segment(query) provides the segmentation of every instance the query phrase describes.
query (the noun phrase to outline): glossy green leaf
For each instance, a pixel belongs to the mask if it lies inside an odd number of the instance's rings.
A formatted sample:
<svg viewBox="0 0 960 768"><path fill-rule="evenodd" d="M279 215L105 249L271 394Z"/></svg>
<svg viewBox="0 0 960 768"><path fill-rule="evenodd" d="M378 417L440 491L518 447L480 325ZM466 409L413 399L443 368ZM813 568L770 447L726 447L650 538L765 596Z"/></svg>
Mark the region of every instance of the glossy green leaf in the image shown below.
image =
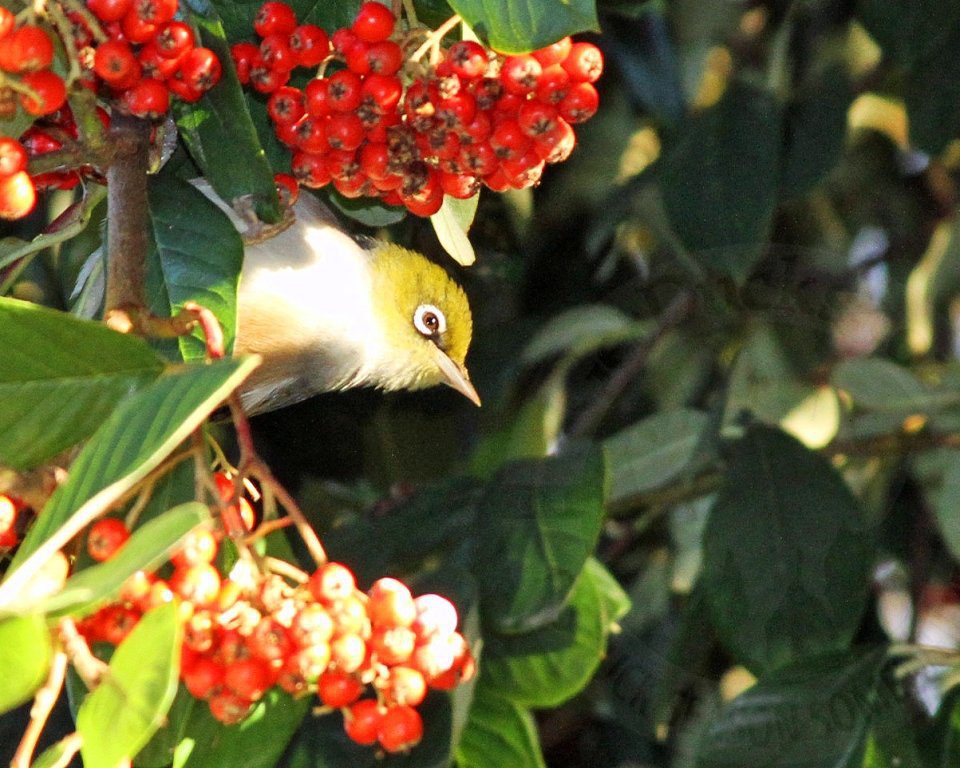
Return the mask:
<svg viewBox="0 0 960 768"><path fill-rule="evenodd" d="M942 448L919 455L914 458L914 467L922 483L936 520L943 542L947 547L955 562L960 562L960 495L960 451Z"/></svg>
<svg viewBox="0 0 960 768"><path fill-rule="evenodd" d="M612 508L628 507L633 497L666 484L691 468L710 424L710 418L706 413L688 409L658 413L646 418L605 440L603 444L606 471L605 496L607 505Z"/></svg>
<svg viewBox="0 0 960 768"><path fill-rule="evenodd" d="M536 724L530 712L510 700L498 694L497 690L488 685L480 685L476 693L467 725L456 752L457 763L460 768L487 768L491 766L522 766L532 768L542 768L546 766L541 752Z"/></svg>
<svg viewBox="0 0 960 768"><path fill-rule="evenodd" d="M153 609L144 615L130 634L115 650L103 682L85 698L77 713L77 728L83 738L81 753L85 768L115 768L122 760L135 756L161 726L176 694L179 668L182 625L178 615L178 605L170 603Z"/></svg>
<svg viewBox="0 0 960 768"><path fill-rule="evenodd" d="M187 301L193 301L212 311L221 323L226 350L231 352L236 332L236 296L243 256L243 245L241 237L225 214L200 192L184 181L162 173L152 179L149 190L151 233L148 260L147 289L151 309L160 316L168 316L179 311ZM198 328L193 335L179 339L180 352L184 359L203 359L206 351L201 332Z"/></svg>
<svg viewBox="0 0 960 768"><path fill-rule="evenodd" d="M960 394L952 390L936 391L927 389L914 374L907 369L887 359L872 357L846 360L835 368L831 377L831 383L849 394L855 405L862 408L887 413L937 410L960 403Z"/></svg>
<svg viewBox="0 0 960 768"><path fill-rule="evenodd" d="M473 248L467 236L474 217L479 199L479 194L465 200L461 200L445 195L441 209L430 217L431 223L441 245L448 254L461 266L471 266L476 258Z"/></svg>
<svg viewBox="0 0 960 768"><path fill-rule="evenodd" d="M130 538L116 554L108 560L80 571L69 578L61 591L43 602L42 607L46 613L70 613L74 615L89 613L103 602L117 594L128 577L139 570L151 572L164 563L186 534L210 518L209 507L197 502L190 502L172 509L135 529Z"/></svg>
<svg viewBox="0 0 960 768"><path fill-rule="evenodd" d="M592 304L572 308L554 316L539 329L523 350L521 360L525 365L533 365L560 354L567 352L578 355L606 346L612 346L638 337L646 328L645 324L638 323L620 310L608 305Z"/></svg>
<svg viewBox="0 0 960 768"><path fill-rule="evenodd" d="M602 496L603 461L597 450L587 447L567 451L556 457L515 462L500 470L488 484L478 505L477 518L478 533L477 572L485 621L503 632L523 632L555 620L571 592L587 558L594 550L604 515Z"/></svg>
<svg viewBox="0 0 960 768"><path fill-rule="evenodd" d="M770 93L734 79L718 104L692 117L677 144L665 155L661 169L663 199L672 226L685 246L709 269L742 281L748 276L760 255L771 224L779 181L781 130L780 107Z"/></svg>
<svg viewBox="0 0 960 768"><path fill-rule="evenodd" d="M0 620L0 667L4 672L0 679L0 715L29 700L46 679L53 654L50 632L42 615L37 614Z"/></svg>
<svg viewBox="0 0 960 768"><path fill-rule="evenodd" d="M191 156L218 194L227 202L247 195L260 219L270 223L279 221L281 214L271 167L260 144L254 124L245 106L245 98L237 77L223 25L213 7L208 6L190 14L191 21L200 29L200 44L214 51L221 63L223 74L219 83L196 102L189 104L178 99L174 100L177 125Z"/></svg>
<svg viewBox="0 0 960 768"><path fill-rule="evenodd" d="M536 708L557 706L579 692L592 677L604 654L608 633L611 627L611 599L606 590L609 585L605 578L598 578L592 566L585 569L576 584L571 598L556 620L536 630L522 634L504 635L489 633L485 636L480 685L489 685L518 705ZM623 603L617 600L615 604L622 607Z"/></svg>
<svg viewBox="0 0 960 768"><path fill-rule="evenodd" d="M567 35L590 30L599 31L595 0L538 0L534 4L517 0L450 0L450 5L492 49L505 53L518 53L530 51L550 44Z"/></svg>
<svg viewBox="0 0 960 768"><path fill-rule="evenodd" d="M0 297L0 346L4 351L4 365L0 367L0 463L20 470L41 463L90 435L124 397L157 377L164 365L141 338L112 331L102 324L83 320L34 304Z"/></svg>
<svg viewBox="0 0 960 768"><path fill-rule="evenodd" d="M0 594L8 590L15 596L18 582L30 575L17 574L18 566L55 535L68 538L90 521L81 520L77 530L57 531L73 516L92 502L105 506L121 497L160 464L243 380L258 363L255 357L239 360L222 360L213 364L184 366L169 372L152 384L124 401L93 436L72 466L68 481L57 489L21 544L5 582L0 587Z"/></svg>
<svg viewBox="0 0 960 768"><path fill-rule="evenodd" d="M408 215L405 208L389 206L370 198L346 198L334 189L326 189L327 194L326 198L332 206L351 219L369 227L386 227L404 220Z"/></svg>
<svg viewBox="0 0 960 768"><path fill-rule="evenodd" d="M765 676L751 688L727 704L709 728L699 748L697 768L729 768L733 766L762 766L766 768L860 768L884 655L883 649L864 653L847 653L813 657Z"/></svg>
<svg viewBox="0 0 960 768"><path fill-rule="evenodd" d="M872 535L866 528L857 502L830 463L781 431L756 424L736 444L705 531L702 580L706 591L707 603L720 639L734 658L756 672L770 669L807 655L846 648L855 634L868 599L874 550Z"/></svg>
<svg viewBox="0 0 960 768"><path fill-rule="evenodd" d="M606 625L611 626L617 623L627 615L631 607L631 602L630 598L610 571L595 557L589 557L586 563L584 571L593 581L598 594Z"/></svg>

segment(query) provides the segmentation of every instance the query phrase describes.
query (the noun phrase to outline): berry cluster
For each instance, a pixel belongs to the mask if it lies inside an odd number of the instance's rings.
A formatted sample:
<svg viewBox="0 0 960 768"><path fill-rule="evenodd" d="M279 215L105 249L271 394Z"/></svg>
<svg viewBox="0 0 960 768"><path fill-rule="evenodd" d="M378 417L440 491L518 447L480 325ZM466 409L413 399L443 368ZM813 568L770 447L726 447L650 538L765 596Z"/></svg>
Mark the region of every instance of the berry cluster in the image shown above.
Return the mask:
<svg viewBox="0 0 960 768"><path fill-rule="evenodd" d="M16 25L16 19L12 12L0 5L0 72L5 73L2 80L5 84L0 89L0 119L10 118L16 113L18 101L24 111L33 116L46 115L59 109L66 101L67 94L65 81L50 69L54 56L54 45L50 34L43 28L35 24Z"/></svg>
<svg viewBox="0 0 960 768"><path fill-rule="evenodd" d="M572 125L590 119L600 102L594 84L603 70L602 54L593 44L565 39L530 54L502 56L473 41L459 41L442 51L437 38L431 65L405 55L418 30L403 32L389 8L377 2L364 2L351 26L333 32L331 53L323 29L298 25L293 10L284 3L270 1L262 5L254 25L261 44L239 43L231 49L242 82L269 96L268 107L278 138L293 151L292 170L299 182L315 189L331 183L345 197L373 196L426 217L440 209L444 194L463 199L473 196L482 184L498 192L537 184L546 164L561 162L569 156L577 140ZM288 85L292 69L320 65L317 75L302 89ZM343 66L328 75L335 63Z"/></svg>
<svg viewBox="0 0 960 768"><path fill-rule="evenodd" d="M295 587L277 575L256 572L242 561L224 578L215 566L220 533L197 528L172 558L172 571L166 579L139 571L125 585L118 600L81 622L80 629L89 642L120 643L135 626L142 613L159 604L178 599L186 626L182 650L181 678L188 692L208 705L213 716L227 725L243 721L256 701L275 685L295 696L317 694L323 706L343 711L345 733L358 744L378 745L387 752L402 752L419 742L424 728L417 708L430 688L449 689L474 673L474 663L464 637L456 631L458 617L455 607L443 597L429 594L414 598L407 587L393 578L381 578L365 593L358 590L353 573L343 564L328 562ZM87 539L89 553L97 560L109 559L130 536L122 521L105 517L92 526ZM233 502L233 483L224 475L215 477L224 503L223 529L248 531L254 528L254 510L243 498ZM363 697L369 686L374 695Z"/></svg>
<svg viewBox="0 0 960 768"><path fill-rule="evenodd" d="M84 82L91 87L102 90L104 95L123 110L141 117L157 118L167 114L171 93L186 102L195 102L220 80L221 64L212 50L197 46L193 30L188 24L175 18L179 8L178 0L87 0L87 7L102 25L108 39L97 42L96 32L90 29L82 17L73 16L75 41L91 77Z"/></svg>

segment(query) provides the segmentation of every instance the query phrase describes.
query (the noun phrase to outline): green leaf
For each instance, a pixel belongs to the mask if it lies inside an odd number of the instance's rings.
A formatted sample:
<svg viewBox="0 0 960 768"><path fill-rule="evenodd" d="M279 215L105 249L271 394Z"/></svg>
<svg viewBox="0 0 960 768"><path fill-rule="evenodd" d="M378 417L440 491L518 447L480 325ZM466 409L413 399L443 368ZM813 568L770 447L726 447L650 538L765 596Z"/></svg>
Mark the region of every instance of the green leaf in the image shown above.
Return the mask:
<svg viewBox="0 0 960 768"><path fill-rule="evenodd" d="M803 656L848 647L868 601L874 546L862 520L858 504L829 462L788 435L766 426L755 425L736 445L705 531L702 580L705 586L708 606L720 638L733 656L756 672L773 668Z"/></svg>
<svg viewBox="0 0 960 768"><path fill-rule="evenodd" d="M782 193L787 196L797 196L805 193L822 180L839 160L846 133L847 110L853 97L853 90L848 76L842 67L833 66L828 68L813 82L788 103L784 116L784 126L786 141L779 183Z"/></svg>
<svg viewBox="0 0 960 768"><path fill-rule="evenodd" d="M601 304L590 304L571 308L554 316L541 327L525 347L521 355L521 361L526 365L533 365L565 352L581 355L605 346L613 346L638 337L646 328L646 324L639 323L615 307Z"/></svg>
<svg viewBox="0 0 960 768"><path fill-rule="evenodd" d="M61 591L43 602L42 609L48 613L70 613L75 616L89 613L103 602L116 594L129 576L139 570L152 572L165 561L187 533L211 518L208 507L197 502L190 502L174 508L137 528L121 549L109 560L80 571L68 579Z"/></svg>
<svg viewBox="0 0 960 768"><path fill-rule="evenodd" d="M955 562L960 563L960 487L960 451L942 448L916 456L913 460L916 471L923 484L928 499L933 509L943 542L947 547Z"/></svg>
<svg viewBox="0 0 960 768"><path fill-rule="evenodd" d="M467 235L477 209L479 194L464 201L445 195L441 209L430 217L431 223L441 245L448 254L461 266L471 266L475 260L475 253Z"/></svg>
<svg viewBox="0 0 960 768"><path fill-rule="evenodd" d="M134 757L160 727L176 695L182 634L182 625L178 616L179 606L171 603L153 609L144 615L130 634L117 648L112 657L107 674L99 686L85 698L77 713L77 729L83 739L81 753L85 768L115 768L123 759Z"/></svg>
<svg viewBox="0 0 960 768"><path fill-rule="evenodd" d="M631 609L631 600L612 573L597 558L591 557L586 562L585 571L593 581L598 593L606 624L612 625L620 621Z"/></svg>
<svg viewBox="0 0 960 768"><path fill-rule="evenodd" d="M135 761L140 768L159 768L173 763L174 768L271 768L276 765L292 735L303 719L310 705L309 699L295 700L277 688L271 689L251 710L247 718L237 725L226 726L213 718L206 703L196 700L182 686L170 711L168 724L158 732L143 754L144 759Z"/></svg>
<svg viewBox="0 0 960 768"><path fill-rule="evenodd" d="M598 450L588 447L568 451L557 457L516 462L500 470L488 484L478 505L477 577L480 584L484 619L501 632L521 632L546 624L558 616L598 538L604 514L602 499L603 462Z"/></svg>
<svg viewBox="0 0 960 768"><path fill-rule="evenodd" d="M152 384L124 401L97 431L73 464L68 480L53 495L21 544L5 582L0 587L0 593L7 591L17 594L16 584L29 576L17 575L18 567L55 534L68 539L90 520L81 520L77 530L57 531L87 504L95 503L104 508L119 499L158 466L243 380L258 363L255 357L239 360L222 360L212 364L184 366L167 373Z"/></svg>
<svg viewBox="0 0 960 768"><path fill-rule="evenodd" d="M836 654L814 657L776 671L760 679L755 685L726 705L706 733L699 750L698 768L730 768L734 766L762 766L768 768L859 768L867 730L876 700L876 689L885 655L883 649L868 652Z"/></svg>
<svg viewBox="0 0 960 768"><path fill-rule="evenodd" d="M834 386L847 392L858 407L881 412L902 412L906 413L946 407L960 402L960 395L954 391L935 392L927 390L924 386L909 370L888 360L880 358L853 358L840 363L832 373L831 382Z"/></svg>
<svg viewBox="0 0 960 768"><path fill-rule="evenodd" d="M228 202L243 196L252 196L252 202L259 218L272 224L280 220L281 214L272 171L258 137L255 126L247 109L244 95L236 73L223 25L212 7L208 6L202 11L196 10L190 14L191 20L200 30L200 43L218 55L224 73L218 85L192 104L174 99L176 121L181 135L192 157L218 194Z"/></svg>
<svg viewBox="0 0 960 768"><path fill-rule="evenodd" d="M655 414L638 422L604 441L603 446L606 467L605 492L606 503L611 509L629 506L633 497L662 486L691 468L699 448L710 425L710 417L705 413L687 408Z"/></svg>
<svg viewBox="0 0 960 768"><path fill-rule="evenodd" d="M930 154L940 154L950 142L960 136L960 65L955 54L960 46L960 29L955 21L949 30L949 38L942 40L939 44L912 67L906 82L905 99L909 121L911 144Z"/></svg>
<svg viewBox="0 0 960 768"><path fill-rule="evenodd" d="M169 175L161 174L152 178L149 191L151 232L148 260L147 288L151 310L162 316L169 316L179 311L187 301L193 301L213 311L222 326L227 353L231 352L236 332L237 289L243 258L242 238L224 212L188 183ZM183 337L178 341L183 359L201 359L207 354L200 329L191 336Z"/></svg>
<svg viewBox="0 0 960 768"><path fill-rule="evenodd" d="M531 3L518 0L450 0L450 5L491 48L503 53L522 53L546 46L567 35L590 30L599 31L595 0L537 0Z"/></svg>
<svg viewBox="0 0 960 768"><path fill-rule="evenodd" d="M287 4L292 7L301 24L317 24L332 33L336 28L351 26L362 0L339 0L335 3L324 0L292 0ZM253 20L263 0L209 0L219 13L230 42L254 39Z"/></svg>
<svg viewBox="0 0 960 768"><path fill-rule="evenodd" d="M686 129L675 147L665 156L661 169L663 199L671 224L683 243L708 269L725 274L741 282L748 276L759 257L771 224L779 180L781 129L780 107L770 93L734 79L718 104L688 120Z"/></svg>
<svg viewBox="0 0 960 768"><path fill-rule="evenodd" d="M50 632L42 615L31 615L0 620L0 667L4 672L0 679L0 715L29 700L46 679L53 654Z"/></svg>
<svg viewBox="0 0 960 768"><path fill-rule="evenodd" d="M518 705L535 708L556 707L582 690L592 677L604 655L609 629L611 604L609 594L600 595L609 586L604 578L599 585L592 568L585 568L568 603L555 621L536 630L522 634L508 635L489 633L485 635L479 687L489 685Z"/></svg>
<svg viewBox="0 0 960 768"><path fill-rule="evenodd" d="M348 217L368 227L386 227L404 220L407 215L406 208L389 206L370 198L346 198L334 189L327 189L327 198L332 206Z"/></svg>
<svg viewBox="0 0 960 768"><path fill-rule="evenodd" d="M43 462L90 435L124 397L157 377L162 370L162 363L142 339L110 330L102 324L83 320L38 305L0 297L0 346L4 351L4 365L0 367L0 463L16 469L25 469Z"/></svg>
<svg viewBox="0 0 960 768"><path fill-rule="evenodd" d="M499 695L497 690L488 685L479 685L475 694L467 725L456 752L457 763L460 768L487 768L491 766L522 766L532 768L546 768L541 752L536 724L530 713L509 699Z"/></svg>

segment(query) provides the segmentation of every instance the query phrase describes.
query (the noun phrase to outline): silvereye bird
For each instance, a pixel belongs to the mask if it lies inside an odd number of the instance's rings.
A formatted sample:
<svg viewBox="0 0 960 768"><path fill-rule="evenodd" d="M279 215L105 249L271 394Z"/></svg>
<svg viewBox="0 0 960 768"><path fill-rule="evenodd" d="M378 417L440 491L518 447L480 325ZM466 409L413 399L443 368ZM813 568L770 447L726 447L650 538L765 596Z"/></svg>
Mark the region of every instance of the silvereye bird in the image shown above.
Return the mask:
<svg viewBox="0 0 960 768"><path fill-rule="evenodd" d="M238 325L235 352L259 354L264 360L240 390L243 404L253 414L295 403L317 393L369 385L386 390L415 389L447 384L480 406L480 400L464 364L472 334L472 317L466 295L444 270L414 251L373 239L362 244L347 234L327 208L310 194L302 194L293 208L294 222L275 235L246 245L238 295ZM200 181L194 184L226 212L242 235L248 230L241 218Z"/></svg>

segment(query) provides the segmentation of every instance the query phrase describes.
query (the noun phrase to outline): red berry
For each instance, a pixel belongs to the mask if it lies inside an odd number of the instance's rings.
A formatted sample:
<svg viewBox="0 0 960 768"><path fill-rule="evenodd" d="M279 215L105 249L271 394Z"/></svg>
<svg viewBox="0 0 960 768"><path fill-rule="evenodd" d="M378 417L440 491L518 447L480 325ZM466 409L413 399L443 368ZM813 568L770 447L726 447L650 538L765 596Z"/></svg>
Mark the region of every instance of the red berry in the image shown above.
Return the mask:
<svg viewBox="0 0 960 768"><path fill-rule="evenodd" d="M253 656L267 662L276 662L281 660L292 653L294 649L294 644L285 627L271 617L264 617L254 627L247 640L247 644Z"/></svg>
<svg viewBox="0 0 960 768"><path fill-rule="evenodd" d="M5 495L0 495L0 548L7 548L15 546L18 541L16 530L16 525L18 513L18 505L9 497ZM3 162L2 154L0 154L0 167ZM2 145L0 145L0 153L2 153ZM1 142L7 139L0 139Z"/></svg>
<svg viewBox="0 0 960 768"><path fill-rule="evenodd" d="M367 612L373 624L391 627L408 627L412 625L417 616L417 612L414 600L408 588L398 580L390 578L381 578L374 583L368 593Z"/></svg>
<svg viewBox="0 0 960 768"><path fill-rule="evenodd" d="M416 618L411 628L417 635L419 639L425 639L435 634L448 635L456 631L458 617L456 609L450 601L440 595L432 594L425 594L416 598L414 602L416 609Z"/></svg>
<svg viewBox="0 0 960 768"><path fill-rule="evenodd" d="M87 541L88 552L93 559L99 562L106 561L116 553L130 537L130 532L121 520L114 518L103 518L95 523L91 528Z"/></svg>
<svg viewBox="0 0 960 768"><path fill-rule="evenodd" d="M318 693L320 699L324 705L339 708L348 706L359 699L365 686L356 678L352 675L341 672L328 670L321 674L317 681Z"/></svg>
<svg viewBox="0 0 960 768"><path fill-rule="evenodd" d="M260 64L252 68L250 72L250 82L257 91L261 93L271 93L286 84L290 78L290 72L272 69L264 65L261 60Z"/></svg>
<svg viewBox="0 0 960 768"><path fill-rule="evenodd" d="M167 58L160 52L155 43L151 42L142 47L137 57L144 77L152 78L157 80L166 81L173 78L179 68L180 58Z"/></svg>
<svg viewBox="0 0 960 768"><path fill-rule="evenodd" d="M334 622L327 610L317 603L308 603L297 612L290 624L290 635L296 644L303 646L327 643L334 634Z"/></svg>
<svg viewBox="0 0 960 768"><path fill-rule="evenodd" d="M363 41L356 40L348 49L344 55L344 60L348 69L358 75L364 75L369 73L370 69L370 65L367 56L367 52L369 44Z"/></svg>
<svg viewBox="0 0 960 768"><path fill-rule="evenodd" d="M219 82L222 72L219 60L214 52L207 48L200 47L191 49L184 57L181 62L178 76L191 87L201 91L207 91Z"/></svg>
<svg viewBox="0 0 960 768"><path fill-rule="evenodd" d="M314 79L308 82L304 90L306 111L312 116L317 117L322 117L328 114L332 111L329 100L329 93L330 83L328 79Z"/></svg>
<svg viewBox="0 0 960 768"><path fill-rule="evenodd" d="M133 0L87 0L87 7L100 21L107 22L120 21L126 14L132 6Z"/></svg>
<svg viewBox="0 0 960 768"><path fill-rule="evenodd" d="M412 707L404 705L399 705L388 708L379 721L377 728L377 738L383 749L389 753L404 752L419 743L423 735L423 721L418 712Z"/></svg>
<svg viewBox="0 0 960 768"><path fill-rule="evenodd" d="M388 665L400 664L408 660L413 652L417 637L411 630L403 627L396 627L380 626L373 631L369 641L370 650L376 654L379 661Z"/></svg>
<svg viewBox="0 0 960 768"><path fill-rule="evenodd" d="M482 77L486 70L488 61L486 49L477 42L464 40L455 42L448 51L447 56L452 72L460 77L470 79Z"/></svg>
<svg viewBox="0 0 960 768"><path fill-rule="evenodd" d="M330 644L331 661L335 664L338 670L347 673L355 672L363 666L367 651L366 644L360 636L355 634L342 634L334 639Z"/></svg>
<svg viewBox="0 0 960 768"><path fill-rule="evenodd" d="M385 179L390 173L389 166L390 160L388 148L385 143L373 142L367 142L361 148L359 161L361 170L365 176L375 181Z"/></svg>
<svg viewBox="0 0 960 768"><path fill-rule="evenodd" d="M414 707L418 705L424 700L427 690L427 684L422 674L417 670L404 666L395 666L390 669L388 678L382 688L386 701L390 704L408 705Z"/></svg>
<svg viewBox="0 0 960 768"><path fill-rule="evenodd" d="M133 8L142 20L145 22L159 26L173 19L178 9L178 0L134 0Z"/></svg>
<svg viewBox="0 0 960 768"><path fill-rule="evenodd" d="M204 528L196 528L188 533L184 539L180 549L175 553L171 559L175 566L189 566L201 563L211 563L217 554L218 546L216 540L211 532Z"/></svg>
<svg viewBox="0 0 960 768"><path fill-rule="evenodd" d="M169 78L166 82L170 92L185 102L190 103L198 101L202 97L203 92L192 84L176 76Z"/></svg>
<svg viewBox="0 0 960 768"><path fill-rule="evenodd" d="M188 663L184 661L181 672L184 683L191 695L198 699L204 700L211 696L216 689L223 684L224 676L224 668L208 657L199 655Z"/></svg>
<svg viewBox="0 0 960 768"><path fill-rule="evenodd" d="M567 122L575 124L584 122L595 114L599 105L599 96L594 86L587 82L581 82L572 86L566 96L559 104L559 113Z"/></svg>
<svg viewBox="0 0 960 768"><path fill-rule="evenodd" d="M575 42L571 47L569 54L561 64L568 73L573 81L593 83L601 76L603 69L603 57L601 52L595 45L585 42Z"/></svg>
<svg viewBox="0 0 960 768"><path fill-rule="evenodd" d="M552 164L566 160L572 152L576 144L576 136L573 128L563 118L558 118L558 125L553 132L537 138L534 145L535 152L546 162Z"/></svg>
<svg viewBox="0 0 960 768"><path fill-rule="evenodd" d="M352 596L356 588L356 583L352 572L345 566L339 563L331 562L319 567L310 578L307 586L314 598L322 603L328 604Z"/></svg>
<svg viewBox="0 0 960 768"><path fill-rule="evenodd" d="M119 645L130 633L136 625L139 619L139 615L136 611L117 605L107 606L102 617L101 630L105 641L114 645Z"/></svg>
<svg viewBox="0 0 960 768"><path fill-rule="evenodd" d="M325 643L306 646L288 657L286 667L288 671L292 671L310 683L315 683L319 677L326 669L331 659L331 647Z"/></svg>
<svg viewBox="0 0 960 768"><path fill-rule="evenodd" d="M213 695L208 702L211 713L215 719L227 725L232 725L241 722L248 714L252 705L250 701L237 696L230 691L224 690Z"/></svg>
<svg viewBox="0 0 960 768"><path fill-rule="evenodd" d="M275 677L268 664L262 660L251 658L241 659L226 667L224 674L224 685L239 698L251 701L258 701L263 695L275 683Z"/></svg>
<svg viewBox="0 0 960 768"><path fill-rule="evenodd" d="M289 45L296 57L299 65L305 67L311 67L319 65L330 53L330 42L327 34L321 27L311 24L305 24L297 27L290 36Z"/></svg>
<svg viewBox="0 0 960 768"><path fill-rule="evenodd" d="M561 65L555 65L545 68L539 79L536 94L537 99L547 104L558 104L568 93L571 82L570 74Z"/></svg>
<svg viewBox="0 0 960 768"><path fill-rule="evenodd" d="M344 717L344 728L349 738L360 745L371 745L377 742L378 734L378 728L382 715L380 706L375 699L364 699L352 704Z"/></svg>
<svg viewBox="0 0 960 768"><path fill-rule="evenodd" d="M47 32L38 26L30 25L25 25L13 32L11 40L11 55L16 63L9 71L18 72L29 72L46 69L51 66L53 59L53 44Z"/></svg>
<svg viewBox="0 0 960 768"><path fill-rule="evenodd" d="M290 36L287 34L275 33L265 37L261 43L260 50L264 65L272 69L289 72L297 66L298 61L296 55L289 45Z"/></svg>
<svg viewBox="0 0 960 768"><path fill-rule="evenodd" d="M348 27L335 30L331 38L332 45L337 52L343 55L357 42L357 37Z"/></svg>
<svg viewBox="0 0 960 768"><path fill-rule="evenodd" d="M302 184L310 188L320 188L330 183L330 175L327 169L324 154L299 152L294 154L291 163L291 168L296 179Z"/></svg>
<svg viewBox="0 0 960 768"><path fill-rule="evenodd" d="M155 44L162 55L167 58L175 59L183 55L195 45L194 33L190 26L180 21L170 21L160 27L154 39Z"/></svg>
<svg viewBox="0 0 960 768"><path fill-rule="evenodd" d="M0 137L0 179L7 177L24 170L27 165L28 158L26 150L20 142L10 137ZM0 500L5 499L5 496L0 496Z"/></svg>
<svg viewBox="0 0 960 768"><path fill-rule="evenodd" d="M250 79L251 68L262 64L262 60L259 47L249 42L242 42L233 45L231 48L231 53L237 72L239 80L243 84L247 84Z"/></svg>
<svg viewBox="0 0 960 768"><path fill-rule="evenodd" d="M536 138L550 133L556 129L558 113L556 107L536 101L527 101L520 109L517 116L517 123L523 133L532 138Z"/></svg>
<svg viewBox="0 0 960 768"><path fill-rule="evenodd" d="M169 91L166 85L158 80L147 78L137 83L134 87L126 91L123 96L123 106L132 114L140 117L159 118L167 113L169 106Z"/></svg>
<svg viewBox="0 0 960 768"><path fill-rule="evenodd" d="M140 65L129 44L120 40L109 40L102 43L95 49L93 70L103 81L112 86L129 81L134 78L134 74L139 75Z"/></svg>
<svg viewBox="0 0 960 768"><path fill-rule="evenodd" d="M16 21L15 16L11 11L0 5L0 38L5 38L13 29Z"/></svg>
<svg viewBox="0 0 960 768"><path fill-rule="evenodd" d="M384 75L393 75L399 71L403 62L403 51L397 43L389 40L370 44L366 49L365 54L367 64L367 70L372 73Z"/></svg>
<svg viewBox="0 0 960 768"><path fill-rule="evenodd" d="M220 590L221 582L220 574L214 566L208 563L199 563L195 565L184 567L177 567L169 581L170 588L182 598L200 606L210 605L216 601Z"/></svg>
<svg viewBox="0 0 960 768"><path fill-rule="evenodd" d="M308 117L298 122L296 126L297 140L297 147L305 152L312 153L323 153L329 148L326 123L322 118L312 118Z"/></svg>
<svg viewBox="0 0 960 768"><path fill-rule="evenodd" d="M362 100L369 105L380 115L395 110L402 95L403 87L399 78L392 75L372 74L364 78L361 88Z"/></svg>
<svg viewBox="0 0 960 768"><path fill-rule="evenodd" d="M137 11L134 5L123 18L121 22L122 35L114 32L109 35L114 38L124 37L130 43L146 43L152 40L156 33L158 27L158 23L145 20Z"/></svg>
<svg viewBox="0 0 960 768"><path fill-rule="evenodd" d="M501 69L500 79L505 89L510 93L521 95L529 94L536 89L539 77L542 73L542 66L533 56L526 54L509 56L505 59Z"/></svg>
<svg viewBox="0 0 960 768"><path fill-rule="evenodd" d="M279 123L290 123L298 121L305 114L304 95L299 89L287 86L283 86L272 93L267 104L268 113L273 121Z"/></svg>
<svg viewBox="0 0 960 768"><path fill-rule="evenodd" d="M507 119L494 130L490 140L490 144L501 161L516 158L522 156L530 145L530 139L521 129L519 125L515 120Z"/></svg>
<svg viewBox="0 0 960 768"><path fill-rule="evenodd" d="M378 42L388 39L394 30L395 18L390 9L381 3L371 0L362 4L350 29L360 39L366 42Z"/></svg>
<svg viewBox="0 0 960 768"><path fill-rule="evenodd" d="M333 111L342 112L353 112L360 104L362 93L362 81L357 74L349 70L342 70L329 77L329 86L328 103Z"/></svg>
<svg viewBox="0 0 960 768"><path fill-rule="evenodd" d="M278 173L274 175L274 181L281 205L288 208L295 204L299 195L299 185L296 179L290 174Z"/></svg>
<svg viewBox="0 0 960 768"><path fill-rule="evenodd" d="M532 54L540 63L545 68L562 63L568 56L571 50L573 44L571 38L568 36L550 45L533 52Z"/></svg>
<svg viewBox="0 0 960 768"><path fill-rule="evenodd" d="M499 162L496 153L488 141L478 143L462 147L457 159L462 166L475 176L486 176L492 173L497 169Z"/></svg>
<svg viewBox="0 0 960 768"><path fill-rule="evenodd" d="M282 2L275 2L271 0L263 4L258 11L253 22L254 29L261 38L276 33L287 35L293 33L297 25L296 14L290 6Z"/></svg>

